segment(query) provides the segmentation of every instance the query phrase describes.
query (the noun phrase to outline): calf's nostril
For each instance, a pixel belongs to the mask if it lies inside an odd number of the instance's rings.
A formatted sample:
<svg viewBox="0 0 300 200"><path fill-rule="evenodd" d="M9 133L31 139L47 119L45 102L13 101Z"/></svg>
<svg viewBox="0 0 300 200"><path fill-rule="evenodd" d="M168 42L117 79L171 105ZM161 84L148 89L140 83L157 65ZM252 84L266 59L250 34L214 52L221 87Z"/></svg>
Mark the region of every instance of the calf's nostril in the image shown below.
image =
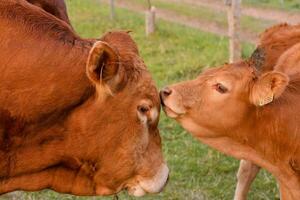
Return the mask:
<svg viewBox="0 0 300 200"><path fill-rule="evenodd" d="M167 88L162 89L161 94L162 92L162 95L166 97L170 95L171 95L172 91L170 88L166 87Z"/></svg>

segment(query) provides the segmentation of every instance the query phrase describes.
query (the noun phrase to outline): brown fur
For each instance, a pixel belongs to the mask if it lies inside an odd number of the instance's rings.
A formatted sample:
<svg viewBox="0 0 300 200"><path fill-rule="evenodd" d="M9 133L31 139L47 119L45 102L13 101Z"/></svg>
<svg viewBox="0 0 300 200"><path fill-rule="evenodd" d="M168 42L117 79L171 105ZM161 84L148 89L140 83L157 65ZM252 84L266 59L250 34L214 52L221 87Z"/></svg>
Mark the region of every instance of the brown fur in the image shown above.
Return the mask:
<svg viewBox="0 0 300 200"><path fill-rule="evenodd" d="M279 71L281 71L289 75L291 75L296 74L300 72L300 67L299 69L300 63L300 56L298 52L300 52L300 43L297 43L282 54L278 60L274 68Z"/></svg>
<svg viewBox="0 0 300 200"><path fill-rule="evenodd" d="M5 27L0 34L0 45L1 51L0 68L1 72L0 77L0 178L0 194L16 190L24 190L33 191L49 188L62 192L80 195L106 195L116 193L126 187L130 188L134 187L145 179L149 180L154 177L164 163L161 152L161 145L159 133L157 128L158 118L152 119L142 124L139 117L150 112L137 114L139 105L147 100L147 106L159 110L159 98L151 77L139 55L136 44L126 32L113 32L105 34L101 39L108 48L112 48L119 59L118 63L109 63L111 55L104 49L98 53L101 58L94 72L90 72L85 69L92 63L87 62L88 57L99 52L90 50L96 40L85 40L76 35L67 24L53 16L26 2L14 0L1 0L0 9L0 27ZM118 69L112 77L102 82L93 82L88 78L87 73L100 73L105 79L111 68L116 65ZM116 76L123 78L114 94L107 94L104 89L109 89L112 83L111 79ZM156 189L148 192L159 192ZM160 182L160 187L166 182Z"/></svg>
<svg viewBox="0 0 300 200"><path fill-rule="evenodd" d="M71 25L67 12L67 8L65 3L64 0L25 0L32 4L37 6L41 8L47 12L55 16L63 21L64 21L70 25Z"/></svg>
<svg viewBox="0 0 300 200"><path fill-rule="evenodd" d="M279 24L272 27L267 30L261 34L259 44L254 52L251 57L255 64L258 69L263 72L272 70L281 54L294 45L300 42L300 25Z"/></svg>
<svg viewBox="0 0 300 200"><path fill-rule="evenodd" d="M276 70L285 72L287 74L295 74L299 70L295 64L299 58L298 59L297 54L293 55L291 54L291 57L285 56L283 54L290 54L289 52L296 52L296 48L298 48L300 40L299 35L299 26L293 26L286 24L281 24L271 27L261 34L260 41L258 46L251 56L250 60L254 65L260 72L260 73L272 70L276 67ZM238 180L238 184L236 189L235 200L242 200L247 199L247 194L249 190L251 184L255 177L258 172L259 167L249 161L244 161L242 160L240 164L239 172L237 175ZM244 171L249 170L251 171Z"/></svg>

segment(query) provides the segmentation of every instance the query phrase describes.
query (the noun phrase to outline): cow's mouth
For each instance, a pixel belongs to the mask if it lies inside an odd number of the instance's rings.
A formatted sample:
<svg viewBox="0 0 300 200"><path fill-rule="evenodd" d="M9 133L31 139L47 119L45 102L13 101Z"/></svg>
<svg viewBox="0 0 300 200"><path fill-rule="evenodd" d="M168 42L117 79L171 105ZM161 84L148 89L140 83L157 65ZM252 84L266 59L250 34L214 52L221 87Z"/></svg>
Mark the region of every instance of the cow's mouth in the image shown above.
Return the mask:
<svg viewBox="0 0 300 200"><path fill-rule="evenodd" d="M131 187L127 187L126 189L129 195L133 196L138 197L144 196L146 193L146 191L139 185L138 185Z"/></svg>
<svg viewBox="0 0 300 200"><path fill-rule="evenodd" d="M167 183L169 178L169 170L166 164L162 164L159 170L155 176L150 179L140 179L138 183L127 187L128 194L134 196L139 197L143 196L148 193L152 194L161 192Z"/></svg>
<svg viewBox="0 0 300 200"><path fill-rule="evenodd" d="M166 101L162 100L161 99L161 104L164 111L168 117L175 119L187 113L184 112L180 112L178 109L171 107L173 106L169 106Z"/></svg>
<svg viewBox="0 0 300 200"><path fill-rule="evenodd" d="M166 96L166 95L162 90L160 93L160 99L162 107L167 116L174 119L179 117L180 116L185 114L186 112L185 108L183 106L179 106L178 103L174 102L173 103L174 99L171 98L170 100L170 96Z"/></svg>
<svg viewBox="0 0 300 200"><path fill-rule="evenodd" d="M160 97L161 104L164 111L168 117L174 118L178 117L178 114L168 107L166 105L163 99L163 97Z"/></svg>
<svg viewBox="0 0 300 200"><path fill-rule="evenodd" d="M168 117L173 118L177 118L180 114L175 112L175 111L168 107L169 106L164 105L162 106L164 111Z"/></svg>

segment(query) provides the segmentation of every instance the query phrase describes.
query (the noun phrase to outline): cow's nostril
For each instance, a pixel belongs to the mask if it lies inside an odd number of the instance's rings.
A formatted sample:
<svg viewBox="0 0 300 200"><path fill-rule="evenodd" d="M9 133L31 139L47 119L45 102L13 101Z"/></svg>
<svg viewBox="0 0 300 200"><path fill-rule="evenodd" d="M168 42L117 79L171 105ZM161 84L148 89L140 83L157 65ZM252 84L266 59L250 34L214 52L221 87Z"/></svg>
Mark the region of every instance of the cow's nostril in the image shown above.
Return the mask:
<svg viewBox="0 0 300 200"><path fill-rule="evenodd" d="M172 91L170 88L167 87L165 88L161 91L163 95L163 96L167 97L167 96L171 95Z"/></svg>

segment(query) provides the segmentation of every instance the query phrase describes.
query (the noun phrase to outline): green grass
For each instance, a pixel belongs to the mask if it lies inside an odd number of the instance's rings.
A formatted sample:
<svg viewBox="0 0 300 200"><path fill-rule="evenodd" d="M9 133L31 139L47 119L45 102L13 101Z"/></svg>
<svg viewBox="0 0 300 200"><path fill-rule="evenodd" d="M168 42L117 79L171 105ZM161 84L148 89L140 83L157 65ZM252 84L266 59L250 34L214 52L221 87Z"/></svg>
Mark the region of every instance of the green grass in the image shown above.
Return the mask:
<svg viewBox="0 0 300 200"><path fill-rule="evenodd" d="M72 23L79 34L84 37L99 37L107 31L118 29L133 30L132 34L140 49L141 54L159 87L175 82L196 77L203 68L218 65L226 61L228 56L228 42L225 38L197 31L193 29L159 20L157 31L153 36L146 38L144 32L144 16L122 9L117 9L117 20L113 22L109 20L109 8L104 4L99 4L97 0L68 0L67 2ZM233 196L236 180L235 176L238 166L238 161L232 158L226 156L200 143L173 121L167 118L162 114L160 125L161 135L163 139L163 148L165 157L171 170L169 183L163 193L156 195L151 195L138 199L147 200L199 200L203 199L216 200L231 200ZM260 200L273 199L278 196L275 182L273 178L263 170L259 175L252 187L249 200ZM60 194L50 191L45 191L41 192L24 194L24 199L37 200L85 200L89 197L78 197ZM253 45L243 44L243 56L248 56L253 49ZM129 196L122 192L119 199L137 199ZM111 197L98 197L95 199L111 199Z"/></svg>
<svg viewBox="0 0 300 200"><path fill-rule="evenodd" d="M227 27L227 12L217 12L213 9L201 6L189 4L184 3L179 1L175 3L164 0L151 0L152 4L158 8L165 10L171 11L178 14L195 19L198 19L203 21L214 22L219 26L225 28ZM241 18L241 28L242 30L258 34L260 33L268 27L274 24L274 22L267 20L259 19L243 15ZM126 1L146 7L148 6L147 1L143 0L128 0Z"/></svg>
<svg viewBox="0 0 300 200"><path fill-rule="evenodd" d="M298 0L261 0L243 0L243 4L244 3L247 5L259 7L272 8L288 11L293 12L299 12L300 10L300 1Z"/></svg>

